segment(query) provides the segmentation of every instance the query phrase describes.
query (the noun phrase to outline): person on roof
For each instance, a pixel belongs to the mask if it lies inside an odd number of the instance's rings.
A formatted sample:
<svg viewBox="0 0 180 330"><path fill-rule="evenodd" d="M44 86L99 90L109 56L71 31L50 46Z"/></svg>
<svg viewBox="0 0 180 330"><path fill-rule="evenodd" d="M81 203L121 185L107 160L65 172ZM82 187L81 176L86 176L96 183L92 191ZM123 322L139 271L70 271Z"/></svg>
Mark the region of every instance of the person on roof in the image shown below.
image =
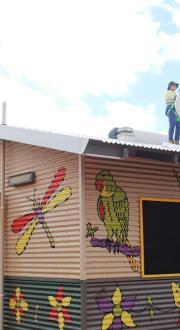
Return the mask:
<svg viewBox="0 0 180 330"><path fill-rule="evenodd" d="M166 105L166 112L165 112L168 117L169 121L169 131L168 133L169 143L172 143L179 144L180 130L180 118L176 111L175 107L176 91L179 85L179 84L173 81L169 82L167 90L165 97Z"/></svg>

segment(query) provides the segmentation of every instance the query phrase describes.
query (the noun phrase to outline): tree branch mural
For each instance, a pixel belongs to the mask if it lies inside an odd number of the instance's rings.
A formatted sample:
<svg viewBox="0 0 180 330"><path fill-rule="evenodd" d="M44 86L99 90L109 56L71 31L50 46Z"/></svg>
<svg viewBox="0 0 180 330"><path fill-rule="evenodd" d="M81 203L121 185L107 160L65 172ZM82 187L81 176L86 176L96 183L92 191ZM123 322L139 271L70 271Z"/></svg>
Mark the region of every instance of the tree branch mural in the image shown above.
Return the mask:
<svg viewBox="0 0 180 330"><path fill-rule="evenodd" d="M129 245L121 243L117 245L117 243L113 241L111 243L111 249L109 249L109 252L113 251L115 253L121 253L126 256L130 256L137 257L140 255L140 248L139 246L135 246L133 247ZM99 228L97 227L92 227L90 223L88 223L87 226L87 231L86 238L91 237L90 244L91 242L92 247L96 247L105 248L107 249L108 243L109 243L107 239L101 239L94 237L95 232L97 232Z"/></svg>

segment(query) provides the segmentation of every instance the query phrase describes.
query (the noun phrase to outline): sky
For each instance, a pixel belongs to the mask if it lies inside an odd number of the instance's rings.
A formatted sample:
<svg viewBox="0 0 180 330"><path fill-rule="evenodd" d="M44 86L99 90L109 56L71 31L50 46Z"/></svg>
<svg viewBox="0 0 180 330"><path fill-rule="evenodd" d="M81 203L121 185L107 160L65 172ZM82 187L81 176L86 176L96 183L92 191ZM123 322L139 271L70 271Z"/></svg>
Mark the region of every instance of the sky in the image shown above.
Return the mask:
<svg viewBox="0 0 180 330"><path fill-rule="evenodd" d="M107 137L109 131L114 127L128 126L137 130L157 132L168 132L168 122L165 113L165 103L164 98L168 83L171 79L180 83L180 0L37 0L0 0L0 107L3 102L7 102L7 125L74 134Z"/></svg>

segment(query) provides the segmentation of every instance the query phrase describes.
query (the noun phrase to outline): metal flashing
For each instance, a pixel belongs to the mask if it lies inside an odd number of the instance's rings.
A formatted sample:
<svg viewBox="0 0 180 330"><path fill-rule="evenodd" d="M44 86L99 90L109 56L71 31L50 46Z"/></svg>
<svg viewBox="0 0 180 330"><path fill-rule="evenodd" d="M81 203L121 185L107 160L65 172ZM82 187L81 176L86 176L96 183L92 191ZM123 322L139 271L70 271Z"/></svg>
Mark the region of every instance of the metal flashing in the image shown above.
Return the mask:
<svg viewBox="0 0 180 330"><path fill-rule="evenodd" d="M80 154L82 154L84 151L89 139L87 138L83 138L78 136L68 135L58 133L46 132L36 130L20 128L4 125L0 125L0 139L8 140L16 142L28 144L36 146L48 148Z"/></svg>
<svg viewBox="0 0 180 330"><path fill-rule="evenodd" d="M14 127L6 125L0 125L0 139L8 140L16 142L28 144L36 146L54 149L79 154L92 154L116 157L123 157L124 148L138 149L145 150L163 152L170 153L174 153L178 154L180 151L180 146L167 143L168 142L162 142L162 144L154 144L138 142L132 142L124 140L116 140L118 139L92 137L73 135L58 133L49 132L29 129ZM166 135L156 134L161 136L161 140L162 140L164 136L166 141Z"/></svg>

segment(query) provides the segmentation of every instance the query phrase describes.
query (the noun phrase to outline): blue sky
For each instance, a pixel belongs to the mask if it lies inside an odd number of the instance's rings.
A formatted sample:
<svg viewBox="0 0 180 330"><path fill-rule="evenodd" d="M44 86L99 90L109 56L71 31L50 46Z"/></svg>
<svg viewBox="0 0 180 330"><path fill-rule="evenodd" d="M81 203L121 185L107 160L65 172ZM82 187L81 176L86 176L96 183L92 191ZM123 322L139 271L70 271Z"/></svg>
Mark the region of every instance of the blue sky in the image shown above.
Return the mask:
<svg viewBox="0 0 180 330"><path fill-rule="evenodd" d="M164 113L165 109L164 97L168 82L172 79L180 83L180 0L118 0L6 0L0 0L0 102L7 101L7 124L12 125L46 130L97 136L106 136L111 128L117 126L130 126L136 129L160 132L166 132L168 127L167 118Z"/></svg>

